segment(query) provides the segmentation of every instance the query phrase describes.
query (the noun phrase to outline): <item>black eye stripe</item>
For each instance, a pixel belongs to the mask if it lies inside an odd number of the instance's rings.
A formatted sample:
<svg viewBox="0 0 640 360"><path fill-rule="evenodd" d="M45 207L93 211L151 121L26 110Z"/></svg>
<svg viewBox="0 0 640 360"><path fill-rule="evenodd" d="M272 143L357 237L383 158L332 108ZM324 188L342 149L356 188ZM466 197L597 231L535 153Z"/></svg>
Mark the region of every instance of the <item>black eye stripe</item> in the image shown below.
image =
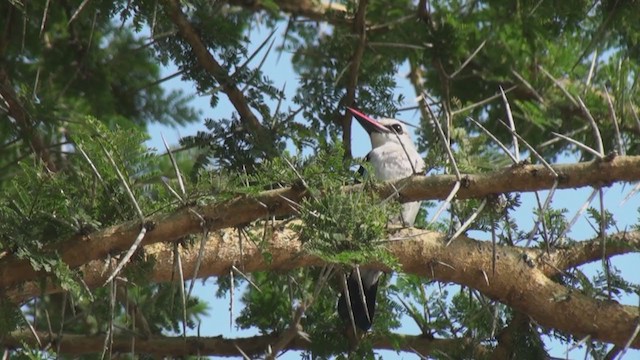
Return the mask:
<svg viewBox="0 0 640 360"><path fill-rule="evenodd" d="M401 134L403 133L403 129L402 128L399 124L393 124L388 126L389 129L396 132L396 133Z"/></svg>

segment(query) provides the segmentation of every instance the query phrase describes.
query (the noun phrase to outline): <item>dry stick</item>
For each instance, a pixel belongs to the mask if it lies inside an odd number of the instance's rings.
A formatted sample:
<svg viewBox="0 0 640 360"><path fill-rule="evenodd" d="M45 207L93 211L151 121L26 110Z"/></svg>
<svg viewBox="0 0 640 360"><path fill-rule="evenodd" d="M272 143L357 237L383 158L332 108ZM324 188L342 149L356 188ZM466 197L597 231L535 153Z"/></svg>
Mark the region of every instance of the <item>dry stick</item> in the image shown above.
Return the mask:
<svg viewBox="0 0 640 360"><path fill-rule="evenodd" d="M599 193L600 211L600 234L602 246L602 258L604 269L606 274L608 295L610 301L612 297L611 288L611 278L609 262L608 258L606 256L606 226L605 222L607 217L605 210L604 201L604 196L602 188L597 189Z"/></svg>
<svg viewBox="0 0 640 360"><path fill-rule="evenodd" d="M408 20L411 20L416 18L416 14L412 14L410 15L406 15L388 22L380 24L377 24L371 25L367 27L367 31L377 30L379 29L383 29L391 26L397 24L404 22Z"/></svg>
<svg viewBox="0 0 640 360"><path fill-rule="evenodd" d="M595 67L597 58L598 57L598 53L597 49L596 49L593 54L590 68L586 82L585 93L586 95L587 88L590 86L591 80L595 71Z"/></svg>
<svg viewBox="0 0 640 360"><path fill-rule="evenodd" d="M158 0L155 0L154 3L153 8L153 12L151 24L150 29L150 35L154 38L157 21L158 4Z"/></svg>
<svg viewBox="0 0 640 360"><path fill-rule="evenodd" d="M542 72L542 73L550 79L564 94L576 107L579 107L579 105L575 98L570 94L566 88L543 67L539 64L538 67Z"/></svg>
<svg viewBox="0 0 640 360"><path fill-rule="evenodd" d="M126 264L135 252L142 241L147 231L146 227L143 226L140 231L134 242L127 252L122 260L118 264L114 271L104 283L103 286L105 285L114 279Z"/></svg>
<svg viewBox="0 0 640 360"><path fill-rule="evenodd" d="M80 5L78 8L71 17L67 24L68 27L77 17L87 4L88 4L89 0L84 0Z"/></svg>
<svg viewBox="0 0 640 360"><path fill-rule="evenodd" d="M171 150L168 145L162 133L161 132L161 137L166 150L172 164L173 165L182 195L181 197L168 183L164 178L162 180L165 185L177 198L182 204L186 204L187 198L186 190L181 172ZM193 289L202 260L204 254L206 237L208 232L204 229L206 222L204 218L194 210L190 208L190 212L200 219L201 223L200 223L204 230L202 239L201 239L199 251L194 270L191 283L188 291L186 297L190 297ZM184 326L186 322L186 301L184 297L184 285L181 290L181 294L183 297L183 314L184 316L183 331L186 337L186 332ZM184 283L184 277L179 255L178 260L180 263L180 273L181 279Z"/></svg>
<svg viewBox="0 0 640 360"><path fill-rule="evenodd" d="M598 158L602 158L602 155L598 152L590 147L576 140L564 135L558 133L552 132L551 133L558 138L564 139L565 140L592 154L593 155Z"/></svg>
<svg viewBox="0 0 640 360"><path fill-rule="evenodd" d="M353 333L354 335L357 334L357 331L354 318L352 309L350 296L345 273L344 275L340 276L342 288L343 288L343 292L347 306L348 313L352 327Z"/></svg>
<svg viewBox="0 0 640 360"><path fill-rule="evenodd" d="M179 203L184 204L184 201L182 196L181 196L173 189L169 183L169 180L163 176L161 178L162 185L163 184L168 191L175 197Z"/></svg>
<svg viewBox="0 0 640 360"><path fill-rule="evenodd" d="M109 152L103 144L99 142L101 147L103 151L114 168L127 193L135 208L140 219L144 224L145 219L144 215L138 203L125 178Z"/></svg>
<svg viewBox="0 0 640 360"><path fill-rule="evenodd" d="M201 222L200 223L203 229L203 233L201 239L198 253L198 257L196 258L196 262L194 266L193 274L187 295L187 297L191 297L192 290L193 290L202 261L204 256L206 241L208 237L208 230L206 227L206 222L204 218L199 214L195 211L190 211L195 215L200 218Z"/></svg>
<svg viewBox="0 0 640 360"><path fill-rule="evenodd" d="M39 34L39 38L42 38L42 36L46 23L47 20L50 3L51 0L46 0L45 6L42 18L41 23Z"/></svg>
<svg viewBox="0 0 640 360"><path fill-rule="evenodd" d="M578 341L577 343L573 344L567 348L567 350L565 353L566 358L568 359L568 353L575 349L576 349L582 345L584 343L586 343L590 341L591 337L589 334Z"/></svg>
<svg viewBox="0 0 640 360"><path fill-rule="evenodd" d="M275 42L275 39L273 39L270 44L265 53L265 54L258 65L255 70L260 70L266 61ZM242 89L240 90L243 95L245 91L249 88L250 84L258 75L258 71L255 71L252 75L246 82ZM272 32L272 33L276 31L276 29Z"/></svg>
<svg viewBox="0 0 640 360"><path fill-rule="evenodd" d="M447 197L437 210L429 223L429 225L433 224L438 218L444 210L450 203L460 189L462 179L454 157L449 145L449 143L440 124L437 120L433 112L426 102L427 94L423 92L422 95L422 100L420 104L426 110L437 129L455 173L457 181Z"/></svg>
<svg viewBox="0 0 640 360"><path fill-rule="evenodd" d="M455 196L459 190L461 186L461 181L456 181L453 188L452 189L447 197L441 205L434 214L428 225L432 225L439 217L446 207L452 200Z"/></svg>
<svg viewBox="0 0 640 360"><path fill-rule="evenodd" d="M255 57L264 47L277 31L278 29L276 26L271 32L256 49L239 67L237 67L233 74L230 75L231 78L235 77L236 75L241 73ZM265 56L261 62L262 64L269 53L273 42L272 42L267 51ZM260 68L261 66L257 67Z"/></svg>
<svg viewBox="0 0 640 360"><path fill-rule="evenodd" d="M511 69L511 73L530 91L531 91L538 101L543 104L545 103L544 99L535 89L527 80L514 69Z"/></svg>
<svg viewBox="0 0 640 360"><path fill-rule="evenodd" d="M145 220L144 216L133 193L127 183L123 175L112 157L104 145L100 141L100 146L114 168L134 206L142 223L142 227L136 239L123 258L119 263L113 273L109 277L105 283L109 283L121 270L135 252L142 241L147 231L147 230L144 224Z"/></svg>
<svg viewBox="0 0 640 360"><path fill-rule="evenodd" d="M486 197L481 203L479 207L474 212L456 231L450 238L447 242L445 246L449 246L453 240L459 236L461 234L468 228L481 212L484 208L487 202Z"/></svg>
<svg viewBox="0 0 640 360"><path fill-rule="evenodd" d="M180 252L179 247L180 249L180 244L175 242L174 247L174 258L176 262L175 266L177 267L180 282L179 287L180 285L180 290L183 320L182 328L183 332L183 337L186 337L186 325L187 321L186 308L186 299L184 287L184 280L185 282L184 274Z"/></svg>
<svg viewBox="0 0 640 360"><path fill-rule="evenodd" d="M230 281L230 292L229 313L229 319L230 331L232 330L233 326L233 321L234 305L233 307L234 301L234 294L235 284L234 273L231 268L229 271Z"/></svg>
<svg viewBox="0 0 640 360"><path fill-rule="evenodd" d="M585 202L580 208L558 237L559 246L564 243L564 237L569 230L571 229L578 219L584 212L593 200L596 194L598 194L598 189L594 189L591 194Z"/></svg>
<svg viewBox="0 0 640 360"><path fill-rule="evenodd" d="M456 110L451 112L451 116L454 116L458 114L466 112L475 108L486 104L491 102L492 101L501 97L501 93L498 93L494 95L479 102L472 104L461 109ZM517 88L517 85L514 85L506 90L505 93L508 93L512 91Z"/></svg>
<svg viewBox="0 0 640 360"><path fill-rule="evenodd" d="M550 204L552 198L559 183L558 180L558 175L548 162L523 138L518 134L510 129L506 124L503 124L511 133L519 139L538 160L542 162L545 167L551 172L554 177L554 183L549 192L545 201L544 206L540 209L540 213L536 222L533 227L531 231L525 247L528 247L533 239L534 234L535 235L538 224L543 220L544 213Z"/></svg>
<svg viewBox="0 0 640 360"><path fill-rule="evenodd" d="M362 279L359 266L357 264L354 269L356 273L356 278L360 293L360 300L364 306L365 311L365 315L368 321L371 322L371 319L368 313L368 308L363 286Z"/></svg>
<svg viewBox="0 0 640 360"><path fill-rule="evenodd" d="M484 47L487 41L487 39L485 39L474 51L463 63L455 72L448 76L449 79L452 79L459 74Z"/></svg>
<svg viewBox="0 0 640 360"><path fill-rule="evenodd" d="M38 101L38 94L37 96L38 91L40 76L42 69L42 67L38 67L37 71L36 72L36 76L34 82L32 94L32 98L34 102Z"/></svg>
<svg viewBox="0 0 640 360"><path fill-rule="evenodd" d="M635 108L635 106L631 101L630 103L630 107L636 123L637 129L640 133L640 117L637 112Z"/></svg>
<svg viewBox="0 0 640 360"><path fill-rule="evenodd" d="M515 125L510 105L502 87L503 86L499 86L500 90L506 110L510 128L513 134L516 130ZM512 134L512 139L514 150L514 154L516 159L516 163L520 163L520 153L519 149L518 140L516 136Z"/></svg>
<svg viewBox="0 0 640 360"><path fill-rule="evenodd" d="M607 98L609 111L610 113L611 119L613 123L618 149L618 153L621 155L625 155L626 153L621 136L617 118L612 100L606 86L602 85L604 90Z"/></svg>
<svg viewBox="0 0 640 360"><path fill-rule="evenodd" d="M114 319L115 315L116 290L116 285L115 281L112 281L109 288L110 292L110 312L109 325L105 339L101 356L101 359L104 360L106 355L108 350L110 360L112 358L111 354L111 350L113 342Z"/></svg>
<svg viewBox="0 0 640 360"><path fill-rule="evenodd" d="M423 51L428 49L429 47L428 46L424 46L412 44L403 43L389 42L368 42L367 45L371 47L378 47L397 48L406 49L417 50L421 50Z"/></svg>
<svg viewBox="0 0 640 360"><path fill-rule="evenodd" d="M64 325L66 321L66 311L67 305L66 307L68 293L67 292L63 292L62 296L60 316L60 328L57 335L57 337L59 340L62 336L64 328ZM56 346L56 353L60 355L61 346L61 342L58 342Z"/></svg>
<svg viewBox="0 0 640 360"><path fill-rule="evenodd" d="M512 132L527 148L551 173L556 179L558 178L558 174L557 173L553 168L535 149L523 138L518 134L516 132ZM511 132L510 128L503 123L500 123L504 126Z"/></svg>
<svg viewBox="0 0 640 360"><path fill-rule="evenodd" d="M293 318L289 327L285 330L284 334L280 337L273 347L269 347L267 356L266 357L267 360L274 360L278 357L278 353L288 345L300 332L300 322L304 313L306 309L306 305L301 303L297 308Z"/></svg>
<svg viewBox="0 0 640 360"><path fill-rule="evenodd" d="M625 344L625 345L620 354L619 359L622 359L624 355L631 345L640 332L640 322L638 322L638 324L635 329L628 341Z"/></svg>
<svg viewBox="0 0 640 360"><path fill-rule="evenodd" d="M262 293L262 292L258 285L253 282L247 275L240 270L234 265L233 266L232 264L231 269L236 272L246 280L252 286L259 292Z"/></svg>
<svg viewBox="0 0 640 360"><path fill-rule="evenodd" d="M182 199L183 203L186 201L186 191L181 172L174 157L172 152L169 147L162 133L160 134L161 138L166 149L173 167L176 174L176 177L182 194L185 198Z"/></svg>
<svg viewBox="0 0 640 360"><path fill-rule="evenodd" d="M242 356L244 360L252 360L238 345L234 343L234 346L239 352Z"/></svg>
<svg viewBox="0 0 640 360"><path fill-rule="evenodd" d="M396 298L401 304L405 309L407 313L416 324L421 330L421 331L424 335L424 324L423 324L419 321L419 317L417 313L414 308L411 308L408 303L404 301L405 300L400 297L400 295L396 294Z"/></svg>
<svg viewBox="0 0 640 360"><path fill-rule="evenodd" d="M20 314L24 322L25 323L26 323L29 329L29 330L35 339L38 344L39 347L42 348L42 343L37 333L37 332L31 323L32 322L29 322L25 315L23 311L20 311Z"/></svg>
<svg viewBox="0 0 640 360"><path fill-rule="evenodd" d="M586 117L592 127L596 141L597 140L598 150L603 158L604 156L604 147L602 138L599 129L595 120L586 106L580 97L578 96L577 100L578 100L581 109L583 113Z"/></svg>
<svg viewBox="0 0 640 360"><path fill-rule="evenodd" d="M519 162L516 158L507 147L488 130L482 124L475 120L470 117L467 117L467 120L471 121L477 126L488 136L508 155L514 164L516 164Z"/></svg>

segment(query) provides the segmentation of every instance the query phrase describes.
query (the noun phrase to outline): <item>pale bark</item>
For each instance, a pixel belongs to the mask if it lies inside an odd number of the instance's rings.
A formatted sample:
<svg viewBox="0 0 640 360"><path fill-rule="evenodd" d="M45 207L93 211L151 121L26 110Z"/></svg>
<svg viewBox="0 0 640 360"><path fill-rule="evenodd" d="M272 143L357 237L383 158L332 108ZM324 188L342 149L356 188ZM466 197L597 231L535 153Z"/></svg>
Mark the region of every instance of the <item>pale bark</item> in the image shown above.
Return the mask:
<svg viewBox="0 0 640 360"><path fill-rule="evenodd" d="M348 16L347 10L345 5L336 3L332 1L298 0L277 0L269 3L274 3L278 6L278 10L282 12L287 13L292 16L299 16L318 21L332 23L332 24L345 23L352 21ZM261 0L228 0L230 4L244 7L253 11L262 10L270 10L270 6Z"/></svg>
<svg viewBox="0 0 640 360"><path fill-rule="evenodd" d="M146 338L123 336L114 337L112 351L123 353L149 354L163 357L168 356L180 357L190 355L230 357L242 357L240 349L246 354L252 356L264 354L269 346L278 341L278 334L238 338L225 338L221 336L209 337L167 337L161 336ZM474 354L481 357L488 353L487 349L472 342L470 338L450 339L434 339L418 335L407 335L395 334L401 347L396 348L389 337L376 337L372 339L373 348L384 350L397 350L409 352L417 351L425 356L434 352L450 353L466 348L473 348ZM64 334L60 336L43 332L38 332L38 336L43 344L43 348L50 347L54 351L59 345L60 349L59 354L72 355L79 355L95 353L102 351L105 339L103 335L90 335ZM18 331L12 333L1 341L4 346L15 347L20 347L26 344L34 348L38 348L38 344L30 331ZM311 344L303 339L295 338L289 343L288 350L311 350Z"/></svg>
<svg viewBox="0 0 640 360"><path fill-rule="evenodd" d="M573 334L579 337L590 335L592 339L623 346L633 334L640 311L639 307L621 305L614 301L604 301L583 296L578 289L567 288L551 279L559 269L601 259L602 251L597 239L578 243L561 250L554 250L548 253L544 250L507 246L496 246L495 274L492 270L493 251L491 243L460 236L446 247L447 239L440 233L411 228L401 230L390 235L389 239L381 243L401 263L401 271L444 282L451 282L468 286L529 316L540 325ZM235 230L214 232L207 240L198 277L228 275L232 266L237 266L245 272L266 271L279 271L324 264L320 258L305 251L296 231L290 225L270 231L259 249ZM150 275L153 282L170 282L174 273L173 244L160 244L145 246L145 254L154 258L155 267ZM617 245L605 247L606 257L637 251L640 240L640 231L614 235ZM110 274L104 261L94 261L83 268L84 280L89 287L100 286ZM185 277L191 279L198 256L198 246L182 249L181 256ZM18 299L29 293L37 295L39 287L34 283L24 285L20 292L9 292L8 296ZM253 237L262 237L262 226L256 226ZM388 270L383 264L369 264L368 266ZM633 348L640 348L640 338L631 343ZM573 250L577 249L600 249L596 251ZM264 252L269 254L269 261L265 261Z"/></svg>
<svg viewBox="0 0 640 360"><path fill-rule="evenodd" d="M614 182L640 180L640 156L619 156L607 161L599 160L589 162L552 166L559 176L557 180L548 169L541 165L518 165L487 173L464 175L462 186L456 199L481 198L493 194L542 190L551 188L556 180L560 189L584 187L594 184L605 186ZM149 217L146 224L148 231L142 243L146 245L161 242L172 242L189 235L201 233L204 226L211 231L245 224L269 216L280 216L293 213L290 201L299 203L309 194L305 188L292 187L262 192L254 196L240 196L224 202L178 209L174 212ZM130 221L84 236L80 236L64 241L54 249L72 269L94 260L103 259L109 254L116 254L129 248L140 231L141 224L137 221ZM447 198L457 179L452 174L431 176L418 176L382 183L373 190L383 199L397 194L400 202ZM27 260L19 260L10 256L0 260L0 287L5 289L36 279L38 274ZM341 191L366 191L363 184L342 187ZM206 224L201 224L201 218L196 213L206 220ZM54 238L50 243L59 243Z"/></svg>

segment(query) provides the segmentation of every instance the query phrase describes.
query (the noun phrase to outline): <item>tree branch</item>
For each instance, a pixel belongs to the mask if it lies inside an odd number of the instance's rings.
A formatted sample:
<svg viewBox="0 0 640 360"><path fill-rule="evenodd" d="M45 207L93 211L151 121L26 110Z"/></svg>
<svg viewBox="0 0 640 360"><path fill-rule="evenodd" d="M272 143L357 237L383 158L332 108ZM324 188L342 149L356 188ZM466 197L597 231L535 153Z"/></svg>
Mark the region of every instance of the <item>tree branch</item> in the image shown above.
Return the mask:
<svg viewBox="0 0 640 360"><path fill-rule="evenodd" d="M259 144L268 144L269 135L266 129L262 125L251 109L244 95L238 88L233 80L219 63L215 59L201 39L197 31L182 12L179 0L164 0L165 11L169 16L178 29L178 32L191 47L193 52L197 59L199 65L209 73L221 86L223 91L239 114L243 123L253 132L257 135Z"/></svg>
<svg viewBox="0 0 640 360"><path fill-rule="evenodd" d="M601 260L603 255L603 247L601 239L598 237L590 241L584 241L572 244L567 248L559 250L552 256L554 265L559 269L568 269L583 265L591 262ZM640 231L626 231L608 236L605 243L605 253L607 257L634 252L640 251Z"/></svg>
<svg viewBox="0 0 640 360"><path fill-rule="evenodd" d="M334 24L344 24L350 21L347 17L347 10L345 5L336 3L332 1L325 2L308 0L275 0L274 3L276 3L280 11L296 16L302 16L309 19ZM241 6L250 10L271 10L270 5L265 5L265 1L259 0L229 0L228 2L233 5Z"/></svg>
<svg viewBox="0 0 640 360"><path fill-rule="evenodd" d="M8 104L8 115L14 119L24 142L29 144L36 156L41 159L43 163L50 172L57 172L57 167L51 156L47 146L35 127L34 127L29 114L23 106L14 90L14 87L3 65L0 69L0 101L3 100Z"/></svg>
<svg viewBox="0 0 640 360"><path fill-rule="evenodd" d="M366 11L369 0L359 0L353 31L358 35L358 41L354 52L350 62L351 64L344 102L345 106L354 106L356 88L358 83L359 70L364 52L366 43ZM351 145L351 131L352 117L351 113L345 111L342 121L342 140L345 151L345 158L352 158Z"/></svg>
<svg viewBox="0 0 640 360"><path fill-rule="evenodd" d="M573 289L565 287L551 280L548 276L556 274L556 269L540 259L547 250L505 246L496 246L495 274L493 271L493 249L491 243L460 236L446 247L447 237L440 233L410 228L393 233L383 245L402 265L402 272L428 277L435 280L466 285L533 318L538 324L583 337L589 334L593 339L624 346L635 329L640 308L621 305L614 301L602 301L590 298ZM211 235L202 254L198 277L227 275L231 266L241 264L245 272L266 271L279 271L324 264L319 257L308 253L298 239L298 233L289 226L282 229L275 229L261 247L242 245L236 230L231 229ZM153 258L154 267L149 276L151 281L162 282L171 281L174 265L172 244L156 244L145 247L145 254ZM85 283L91 288L103 284L108 274L104 274L105 262L95 261L82 269ZM197 247L184 249L181 256L185 277L192 277L199 252ZM6 293L15 300L27 293L40 293L39 283L27 283L18 290ZM366 267L388 270L383 264L370 264ZM261 237L263 229L257 226L253 236ZM640 348L640 338L631 343L633 348ZM270 254L269 261L265 260L264 251ZM48 291L60 291L52 288Z"/></svg>
<svg viewBox="0 0 640 360"><path fill-rule="evenodd" d="M153 225L140 246L161 242L171 242L188 235L202 232L201 219L192 212L198 213L207 220L206 226L210 231L242 225L269 216L282 216L293 212L287 199L299 203L308 195L308 190L297 187L293 187L263 192L252 197L240 196L225 202L179 209L172 213L150 217L147 222ZM541 165L518 165L487 173L464 175L463 186L458 192L457 199L479 198L499 193L535 191L552 188L555 179L549 170ZM139 232L141 224L137 221L130 221L84 236L78 236L65 241L54 249L71 268L129 249ZM575 188L596 185L604 186L613 182L640 180L640 156L619 156L607 161L596 161L552 166L559 177L557 189ZM382 183L374 189L382 199L399 194L399 201L404 202L431 199L445 199L457 181L455 175L438 175L434 176L418 176ZM10 256L0 260L0 288L7 288L35 279L38 275L28 260L20 260ZM341 191L353 192L365 191L364 184L344 186ZM52 239L51 243L62 243Z"/></svg>
<svg viewBox="0 0 640 360"><path fill-rule="evenodd" d="M112 345L113 352L130 353L132 349L132 344L135 340L135 353L177 357L190 355L208 356L237 357L241 356L240 349L247 355L264 355L269 345L278 340L278 334L269 334L242 338L204 337L163 337L139 338L120 336L114 337ZM448 353L474 345L474 354L481 356L489 352L483 346L473 344L472 340L468 338L452 339L433 339L417 335L410 335L394 334L393 338L385 335L372 338L373 348L381 350L398 350L408 352L417 351L424 355L436 352ZM59 354L72 355L80 355L100 352L104 344L104 335L94 335L90 336L73 334L64 334L60 335L43 332L38 332L39 337L43 343L43 348L60 346ZM40 347L30 331L16 331L3 338L0 342L4 347L19 348L26 344L34 348ZM296 337L288 344L287 349L292 350L311 350L311 344L302 338ZM392 339L399 339L400 348L396 348Z"/></svg>

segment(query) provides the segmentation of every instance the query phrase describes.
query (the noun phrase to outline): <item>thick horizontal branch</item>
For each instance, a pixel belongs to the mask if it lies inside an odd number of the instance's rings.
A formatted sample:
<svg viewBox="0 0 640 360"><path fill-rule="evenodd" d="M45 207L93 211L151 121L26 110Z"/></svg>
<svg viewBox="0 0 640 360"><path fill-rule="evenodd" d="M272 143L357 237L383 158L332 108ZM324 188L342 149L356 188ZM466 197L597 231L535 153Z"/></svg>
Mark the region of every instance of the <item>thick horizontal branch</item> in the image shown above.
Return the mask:
<svg viewBox="0 0 640 360"><path fill-rule="evenodd" d="M273 3L277 5L280 11L287 13L294 16L302 16L312 20L327 22L334 24L347 22L347 10L345 5L336 3L329 1L324 2L312 0L278 0L274 1L254 0L229 0L228 2L233 5L237 5L254 11L259 10L270 10Z"/></svg>
<svg viewBox="0 0 640 360"><path fill-rule="evenodd" d="M542 190L551 188L556 180L560 189L608 185L614 182L640 180L640 156L619 156L607 161L597 161L552 166L560 178L555 179L551 172L542 165L518 165L487 173L465 175L461 189L457 193L457 199L480 198L493 194ZM149 229L142 243L146 245L161 242L172 242L191 234L201 233L203 225L195 212L207 220L206 226L210 231L243 225L268 216L280 216L294 213L289 201L300 203L308 194L307 189L294 187L266 191L251 197L243 195L225 202L179 209L172 213L149 217L146 225ZM64 241L56 250L70 267L74 268L128 249L137 237L141 227L138 221L122 223L86 236L80 236ZM454 175L436 175L432 176L419 176L383 183L374 190L383 198L393 196L398 191L399 201L404 202L431 199L445 199L457 181ZM9 288L34 279L38 276L27 260L18 260L14 258L5 258L0 263L0 288ZM363 184L342 187L342 191L366 191Z"/></svg>
<svg viewBox="0 0 640 360"><path fill-rule="evenodd" d="M112 352L142 354L157 355L162 357L171 356L175 357L200 356L239 357L243 355L238 349L248 355L253 356L264 354L269 346L278 341L278 336L274 334L241 338L205 337L168 337L160 336L148 338L139 338L120 336L114 337L112 345ZM411 352L417 351L426 356L431 353L436 352L449 353L462 348L473 346L474 353L480 357L486 354L487 350L481 346L473 344L471 340L466 338L454 339L432 339L424 336L395 334L393 338L398 340L399 348L395 348L390 336L372 338L372 347L379 350L395 350ZM59 336L38 331L38 335L45 348L49 347L54 350L60 347L59 355L82 355L101 352L105 342L105 335L95 335L91 336L72 334L65 334ZM4 338L0 342L4 347L19 348L26 344L34 348L40 347L30 331L17 331ZM312 346L309 342L297 336L289 344L287 350L311 350Z"/></svg>
<svg viewBox="0 0 640 360"><path fill-rule="evenodd" d="M548 276L556 274L557 264L553 263L553 255L545 257L546 250L501 246L497 246L495 274L492 270L493 251L491 243L476 240L463 236L456 238L447 248L445 235L418 229L403 229L393 235L382 245L402 263L402 272L424 276L434 280L457 283L477 289L486 295L530 316L541 325L583 337L589 335L595 340L624 345L635 329L640 308L592 299L552 281ZM197 277L227 275L232 266L238 266L247 272L262 271L278 271L323 264L321 259L304 251L304 246L298 240L298 235L290 226L273 232L260 249L233 230L220 231L209 237L202 255L202 262ZM154 258L154 266L149 280L160 282L171 281L174 267L173 245L156 244L145 247L145 254ZM109 274L104 272L105 262L96 261L83 268L84 280L89 287L100 286ZM181 250L181 257L185 278L192 278L198 255L198 245ZM9 297L15 298L39 289L36 283L29 283L18 292L9 293ZM627 234L626 240L640 237L640 233ZM635 348L640 348L640 339L636 339L631 345ZM260 237L262 229L253 231L252 237ZM617 254L622 252L613 246L608 248ZM264 251L270 254L269 261L265 260ZM371 264L380 269L386 269L381 264ZM627 247L627 252L632 252L631 247Z"/></svg>
<svg viewBox="0 0 640 360"><path fill-rule="evenodd" d="M604 253L607 258L617 255L640 251L640 231L631 231L627 232L622 232L610 235L606 239L604 245L600 239L596 239L589 241L583 241L571 244L567 248L553 252L552 257L554 266L562 270L572 268L602 259Z"/></svg>

